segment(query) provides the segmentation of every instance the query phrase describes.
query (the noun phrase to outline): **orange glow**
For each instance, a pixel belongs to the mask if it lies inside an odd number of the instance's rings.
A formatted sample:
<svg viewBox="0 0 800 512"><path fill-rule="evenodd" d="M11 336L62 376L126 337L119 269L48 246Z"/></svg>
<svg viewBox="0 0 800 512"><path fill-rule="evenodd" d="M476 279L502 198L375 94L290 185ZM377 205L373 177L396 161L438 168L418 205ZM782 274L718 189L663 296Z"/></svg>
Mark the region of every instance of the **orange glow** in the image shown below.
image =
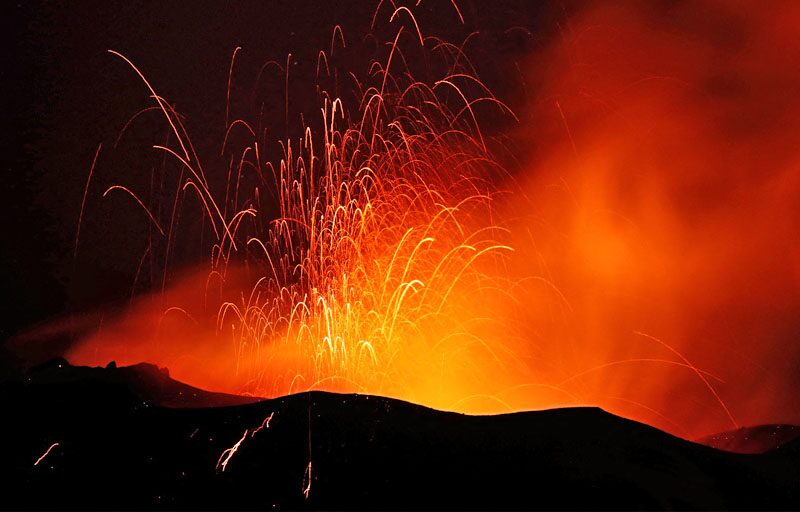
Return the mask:
<svg viewBox="0 0 800 512"><path fill-rule="evenodd" d="M168 367L175 378L212 389L265 397L313 389L378 393L445 408L458 407L458 401L480 393L514 354L503 350L503 341L488 340L479 330L497 320L473 300L503 286L498 273L486 273L513 250L501 241L508 233L490 222L495 188L489 179L499 166L491 160L473 110L476 103L489 103L507 111L467 70L470 65L451 46L422 36L410 9L398 8L389 20L405 18L415 30L398 29L384 61L370 65L370 81L357 84L365 92L355 110L348 110L343 100L320 94L321 117L299 139L282 141L283 155L270 162L259 139L250 140L241 153L232 156L224 197L213 191L181 121L129 58L112 51L139 75L168 122L177 144L153 147L175 161L185 179L179 191L199 197L203 215L215 234L210 267L193 272L158 294L138 299L118 322L90 335L67 354L72 362L95 364L115 358L121 365L146 359ZM406 59L402 45L434 45L431 56L444 62L449 71L431 82L416 81L401 69ZM151 208L127 187L116 185L105 192L118 189L132 196L168 245L174 234L172 219L156 219ZM225 145L234 128L254 136L256 131L242 118L228 123Z"/></svg>
<svg viewBox="0 0 800 512"><path fill-rule="evenodd" d="M571 19L561 38L549 51L531 58L529 79L544 82L521 125L522 137L537 148L516 185L521 188L505 216L521 218L510 226L517 273L542 277L549 285L522 291L530 305L525 339L535 340L545 379L574 390L582 400L691 438L739 424L800 420L797 394L800 287L797 271L800 252L800 158L796 136L800 115L796 92L800 86L800 46L793 35L800 19L800 10L795 3L783 3L767 10L746 2L693 2L662 7L634 3L599 4Z"/></svg>
<svg viewBox="0 0 800 512"><path fill-rule="evenodd" d="M709 1L642 11L640 4L599 5L572 16L561 38L523 67L540 87L512 135L531 149L521 172L497 170L473 106L483 102L508 111L472 74L462 54L420 32L413 10L402 7L390 16L397 31L385 60L372 65L359 106L322 94L320 119L298 140L283 141L283 154L271 161L249 124L240 118L227 125L254 135L243 151L232 156L224 195L212 190L179 117L145 80L177 139L172 148L157 146L180 168L183 194L195 194L215 235L209 266L191 272L161 293L138 298L119 320L88 336L66 355L71 362L85 364L153 362L169 368L174 378L212 390L273 396L312 389L381 394L443 409L483 413L573 405L595 405L690 438L742 424L799 420L797 354L785 348L797 342L800 304L800 172L795 139L800 115L794 96L800 88L800 46L794 35L800 16L794 3L764 11ZM404 73L404 49L421 45L451 65L449 73L430 81L416 81ZM169 242L173 223L169 217L158 219L132 191L116 186L132 195ZM278 213L268 218L270 200Z"/></svg>

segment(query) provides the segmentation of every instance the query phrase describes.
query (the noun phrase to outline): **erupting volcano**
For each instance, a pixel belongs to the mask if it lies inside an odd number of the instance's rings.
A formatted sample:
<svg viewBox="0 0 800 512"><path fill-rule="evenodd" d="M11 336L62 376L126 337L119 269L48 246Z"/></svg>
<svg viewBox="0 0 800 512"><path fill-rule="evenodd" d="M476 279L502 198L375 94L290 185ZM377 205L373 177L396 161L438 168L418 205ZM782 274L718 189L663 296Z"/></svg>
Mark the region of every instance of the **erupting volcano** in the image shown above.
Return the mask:
<svg viewBox="0 0 800 512"><path fill-rule="evenodd" d="M5 260L22 267L19 289L48 288L68 274L64 302L11 326L2 397L16 421L5 437L18 440L9 465L13 507L175 507L764 508L800 507L798 471L800 288L800 156L793 129L800 121L797 27L800 11L792 2L761 7L732 2L567 3L379 2L372 4L280 2L202 6L197 13L178 6L96 10L112 27L76 38L91 58L65 87L61 118L78 104L85 122L70 127L71 142L19 144L41 151L70 147L56 179L39 170L51 162L38 154L23 177L41 172L37 200L51 217L74 211L45 230L62 232L47 248L68 270L39 271L32 285L23 280L37 270L33 261ZM32 22L41 12L71 28L89 23L81 13L43 5L18 10L25 38L66 38L65 27ZM29 249L36 241L17 242L12 228L8 245ZM105 466L125 472L124 483L111 478ZM145 25L162 39L142 35Z"/></svg>

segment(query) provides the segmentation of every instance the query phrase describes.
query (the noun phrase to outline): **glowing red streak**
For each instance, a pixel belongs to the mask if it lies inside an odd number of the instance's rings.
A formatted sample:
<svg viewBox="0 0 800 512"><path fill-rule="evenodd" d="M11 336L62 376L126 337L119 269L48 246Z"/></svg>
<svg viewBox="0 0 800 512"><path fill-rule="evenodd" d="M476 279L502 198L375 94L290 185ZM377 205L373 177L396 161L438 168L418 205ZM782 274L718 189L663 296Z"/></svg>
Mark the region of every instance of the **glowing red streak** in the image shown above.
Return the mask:
<svg viewBox="0 0 800 512"><path fill-rule="evenodd" d="M310 460L305 471L304 477L303 488L303 492L305 499L308 499L311 490L312 470L312 463Z"/></svg>
<svg viewBox="0 0 800 512"><path fill-rule="evenodd" d="M231 447L223 451L217 463L216 468L219 472L220 468L223 473L226 468L228 463L232 457L238 450L245 439L248 433L246 428L240 440Z"/></svg>
<svg viewBox="0 0 800 512"><path fill-rule="evenodd" d="M260 426L254 429L251 433L251 438L255 436L255 434L263 429L268 429L271 421L274 415L273 411L268 417L266 417Z"/></svg>
<svg viewBox="0 0 800 512"><path fill-rule="evenodd" d="M88 192L92 177L99 154L102 148L102 144L99 144L94 156L86 183L81 204L75 240L74 253L74 257L77 257L78 246L82 221Z"/></svg>
<svg viewBox="0 0 800 512"><path fill-rule="evenodd" d="M55 447L59 446L59 442L55 442L35 461L33 465L36 466L44 459L48 456Z"/></svg>

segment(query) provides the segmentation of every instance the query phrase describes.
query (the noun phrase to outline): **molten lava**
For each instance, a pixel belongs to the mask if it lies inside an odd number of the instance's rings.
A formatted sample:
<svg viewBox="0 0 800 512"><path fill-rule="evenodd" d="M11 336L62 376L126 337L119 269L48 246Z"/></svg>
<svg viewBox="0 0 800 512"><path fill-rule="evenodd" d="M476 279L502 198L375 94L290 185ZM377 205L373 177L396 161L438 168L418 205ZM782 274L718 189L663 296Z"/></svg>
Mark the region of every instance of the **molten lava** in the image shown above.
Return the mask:
<svg viewBox="0 0 800 512"><path fill-rule="evenodd" d="M145 79L153 104L170 128L169 141L152 149L167 157L162 170L179 184L170 200L135 197L155 227L146 257L163 253L164 289L136 299L126 314L73 346L66 357L78 364L153 362L168 367L175 378L212 390L273 396L313 389L382 394L444 409L475 413L593 404L688 437L759 422L798 421L798 352L792 349L800 327L800 242L795 234L800 213L800 183L795 132L800 116L794 95L800 84L800 47L793 33L800 15L793 3L774 10L712 2L642 8L639 4L598 5L571 16L560 40L525 63L529 83L540 84L509 137L526 148L521 169L502 170L492 156L492 136L481 131L479 107L491 106L514 115L483 86L461 48L422 34L412 9L400 7L388 18L395 31L384 53L355 84L356 98L343 99L320 88L320 114L297 137L281 140L282 153L275 159L257 122L228 121L223 150L230 163L227 169L204 170L181 118ZM213 240L205 246L210 263L178 280L165 262L181 231L175 217L189 199ZM445 71L433 78L415 79L407 56L421 53ZM331 46L316 62L319 76L331 77L329 59L345 44L341 30L335 30ZM225 176L224 187L215 188L214 172Z"/></svg>

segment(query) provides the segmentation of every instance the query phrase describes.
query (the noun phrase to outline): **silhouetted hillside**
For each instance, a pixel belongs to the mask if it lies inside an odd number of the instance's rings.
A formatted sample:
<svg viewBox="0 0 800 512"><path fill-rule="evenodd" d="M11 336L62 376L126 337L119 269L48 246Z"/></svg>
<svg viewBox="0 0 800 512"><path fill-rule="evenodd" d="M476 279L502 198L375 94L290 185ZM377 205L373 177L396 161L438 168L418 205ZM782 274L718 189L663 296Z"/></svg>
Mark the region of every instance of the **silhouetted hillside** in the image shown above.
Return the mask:
<svg viewBox="0 0 800 512"><path fill-rule="evenodd" d="M237 406L201 409L160 408L138 393L153 388L140 381L153 378L152 367L93 369L69 367L62 361L35 372L24 381L2 384L0 395L4 416L4 508L79 508L256 509L291 508L355 509L371 508L578 509L783 509L800 507L800 458L794 442L764 455L739 455L684 441L653 428L590 407L488 416L471 416L437 411L405 402L373 396L312 392Z"/></svg>

